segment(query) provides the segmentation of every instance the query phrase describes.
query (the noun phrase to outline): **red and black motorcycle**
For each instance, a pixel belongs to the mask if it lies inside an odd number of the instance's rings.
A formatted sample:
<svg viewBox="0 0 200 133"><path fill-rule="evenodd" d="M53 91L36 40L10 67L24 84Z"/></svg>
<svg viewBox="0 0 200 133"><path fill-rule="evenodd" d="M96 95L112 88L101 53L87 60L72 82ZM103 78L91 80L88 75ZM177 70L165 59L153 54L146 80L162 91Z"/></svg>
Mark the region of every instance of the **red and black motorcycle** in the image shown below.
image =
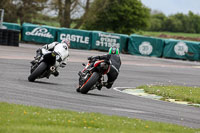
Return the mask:
<svg viewBox="0 0 200 133"><path fill-rule="evenodd" d="M87 65L83 63L84 69L77 74L81 77L79 77L79 87L77 88L77 92L79 92L83 94L87 94L88 92L89 91L95 89L101 90L101 89L104 85L104 75L108 73L110 69L110 65L109 61L104 60L90 59Z"/></svg>

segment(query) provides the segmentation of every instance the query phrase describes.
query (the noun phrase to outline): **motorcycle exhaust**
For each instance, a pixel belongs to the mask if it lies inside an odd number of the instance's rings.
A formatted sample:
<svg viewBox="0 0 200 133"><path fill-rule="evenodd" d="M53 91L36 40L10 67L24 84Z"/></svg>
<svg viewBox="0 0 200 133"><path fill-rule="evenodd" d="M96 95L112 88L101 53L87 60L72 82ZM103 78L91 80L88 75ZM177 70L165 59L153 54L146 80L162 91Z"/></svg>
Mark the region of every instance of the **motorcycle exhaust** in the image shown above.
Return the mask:
<svg viewBox="0 0 200 133"><path fill-rule="evenodd" d="M55 68L56 70L55 66L51 66L50 69L52 72L55 72Z"/></svg>

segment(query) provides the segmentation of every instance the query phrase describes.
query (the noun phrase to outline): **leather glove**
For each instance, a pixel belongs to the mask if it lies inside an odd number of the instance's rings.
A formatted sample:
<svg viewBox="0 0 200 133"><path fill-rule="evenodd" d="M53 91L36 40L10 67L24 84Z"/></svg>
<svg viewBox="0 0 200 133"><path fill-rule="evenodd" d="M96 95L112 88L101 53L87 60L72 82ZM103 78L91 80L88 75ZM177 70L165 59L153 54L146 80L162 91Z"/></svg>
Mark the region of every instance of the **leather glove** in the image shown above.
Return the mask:
<svg viewBox="0 0 200 133"><path fill-rule="evenodd" d="M93 57L91 56L86 59L91 60L92 60Z"/></svg>
<svg viewBox="0 0 200 133"><path fill-rule="evenodd" d="M61 62L60 67L64 68L66 65L66 63L62 63Z"/></svg>
<svg viewBox="0 0 200 133"><path fill-rule="evenodd" d="M107 82L103 82L103 86L106 86L108 83Z"/></svg>

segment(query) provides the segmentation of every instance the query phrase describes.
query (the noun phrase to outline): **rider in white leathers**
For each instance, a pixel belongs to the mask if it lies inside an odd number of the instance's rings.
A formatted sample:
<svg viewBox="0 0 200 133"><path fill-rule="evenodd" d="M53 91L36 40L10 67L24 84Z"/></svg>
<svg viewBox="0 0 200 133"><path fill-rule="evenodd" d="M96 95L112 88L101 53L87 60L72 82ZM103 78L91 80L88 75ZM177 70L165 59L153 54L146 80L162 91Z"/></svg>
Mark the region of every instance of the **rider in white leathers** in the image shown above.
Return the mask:
<svg viewBox="0 0 200 133"><path fill-rule="evenodd" d="M69 53L68 49L70 46L70 41L66 40L64 40L60 43L59 42L55 42L48 44L44 45L40 50L39 48L36 52L36 56L35 59L37 60L39 58L43 55L51 51L52 51L56 52L59 56L58 57L60 58L56 58L55 70L52 74L55 76L58 76L59 75L58 68L61 67L62 67L62 68L66 66L68 58L69 58ZM33 61L32 63L34 63Z"/></svg>

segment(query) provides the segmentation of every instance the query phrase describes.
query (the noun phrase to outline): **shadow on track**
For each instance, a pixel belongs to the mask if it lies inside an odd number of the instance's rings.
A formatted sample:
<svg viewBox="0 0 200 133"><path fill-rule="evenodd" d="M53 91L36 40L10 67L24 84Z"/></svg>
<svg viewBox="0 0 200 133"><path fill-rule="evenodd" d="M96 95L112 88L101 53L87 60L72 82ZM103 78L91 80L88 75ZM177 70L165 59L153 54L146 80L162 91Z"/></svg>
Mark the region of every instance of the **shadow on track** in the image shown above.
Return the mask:
<svg viewBox="0 0 200 133"><path fill-rule="evenodd" d="M96 94L92 93L88 93L86 94L82 94L85 95L96 96L100 97L104 97L113 98L117 98L115 97L106 95Z"/></svg>
<svg viewBox="0 0 200 133"><path fill-rule="evenodd" d="M57 83L46 82L42 81L35 81L33 82L29 82L32 83L44 84L53 85L61 85Z"/></svg>

